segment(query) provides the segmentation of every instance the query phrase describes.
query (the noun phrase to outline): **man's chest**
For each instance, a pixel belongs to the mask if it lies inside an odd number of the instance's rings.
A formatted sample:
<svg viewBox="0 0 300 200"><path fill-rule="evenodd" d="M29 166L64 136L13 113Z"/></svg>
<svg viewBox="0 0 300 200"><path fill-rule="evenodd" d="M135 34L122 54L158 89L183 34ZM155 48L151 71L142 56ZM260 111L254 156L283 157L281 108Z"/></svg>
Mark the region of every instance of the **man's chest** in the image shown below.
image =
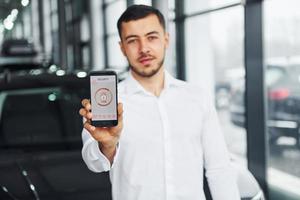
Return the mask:
<svg viewBox="0 0 300 200"><path fill-rule="evenodd" d="M181 141L186 140L186 142L193 140L200 140L202 127L203 125L204 113L198 104L194 100L178 99L172 101L172 99L146 98L142 99L125 99L123 103L124 105L124 131L123 138L129 141L143 143L142 141L146 141L148 143L161 143L167 140L176 141L176 140Z"/></svg>

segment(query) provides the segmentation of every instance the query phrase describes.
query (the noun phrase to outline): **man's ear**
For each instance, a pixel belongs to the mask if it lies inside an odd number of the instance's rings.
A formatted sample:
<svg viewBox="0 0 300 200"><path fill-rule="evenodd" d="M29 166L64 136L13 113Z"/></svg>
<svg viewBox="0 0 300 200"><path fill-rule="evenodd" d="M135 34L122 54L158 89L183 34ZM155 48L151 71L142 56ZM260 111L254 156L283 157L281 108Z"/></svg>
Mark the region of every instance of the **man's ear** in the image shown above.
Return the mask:
<svg viewBox="0 0 300 200"><path fill-rule="evenodd" d="M119 45L122 52L125 57L126 57L126 55L124 47L122 41L119 41Z"/></svg>

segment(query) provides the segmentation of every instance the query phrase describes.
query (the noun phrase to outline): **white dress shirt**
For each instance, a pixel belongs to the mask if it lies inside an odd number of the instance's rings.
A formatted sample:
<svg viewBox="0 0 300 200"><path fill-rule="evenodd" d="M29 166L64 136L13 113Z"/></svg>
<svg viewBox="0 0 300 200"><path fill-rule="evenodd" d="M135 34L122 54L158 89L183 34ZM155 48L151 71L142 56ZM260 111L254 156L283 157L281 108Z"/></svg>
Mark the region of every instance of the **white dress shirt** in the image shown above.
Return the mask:
<svg viewBox="0 0 300 200"><path fill-rule="evenodd" d="M110 178L112 185L112 192L113 200L205 200L203 189L203 168L205 168L211 193L214 200L240 200L236 180L236 175L230 166L228 153L213 104L206 93L201 89L174 78L165 71L164 88L158 98L147 91L130 75L124 81L119 84L118 92L120 100L123 104L124 111L123 115L124 125L121 135L118 148L112 166L108 160L100 151L97 143L84 128L82 133L83 143L82 156L89 169L95 172L110 171Z"/></svg>

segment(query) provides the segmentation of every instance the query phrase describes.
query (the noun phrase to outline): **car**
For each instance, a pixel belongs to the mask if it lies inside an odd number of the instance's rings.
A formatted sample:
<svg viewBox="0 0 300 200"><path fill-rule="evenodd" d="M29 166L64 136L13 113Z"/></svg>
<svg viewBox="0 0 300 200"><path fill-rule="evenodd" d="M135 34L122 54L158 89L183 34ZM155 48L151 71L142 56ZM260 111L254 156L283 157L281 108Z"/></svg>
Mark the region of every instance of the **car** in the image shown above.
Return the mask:
<svg viewBox="0 0 300 200"><path fill-rule="evenodd" d="M1 45L0 54L0 73L5 71L7 70L11 71L20 70L26 70L31 69L46 68L50 66L50 59L44 54L43 54L39 51L34 43L28 39L5 39Z"/></svg>
<svg viewBox="0 0 300 200"><path fill-rule="evenodd" d="M57 73L39 69L35 69L25 73L12 72L0 75L0 199L24 200L29 199L39 199L46 200L50 199L75 200L111 199L111 186L108 173L94 173L89 170L82 159L81 154L82 143L81 139L82 119L78 113L81 103L81 99L88 97L88 85L87 72L67 73ZM240 192L244 200L264 200L261 188L248 170L244 169L238 171L238 181ZM209 190L205 189L205 194L209 200Z"/></svg>
<svg viewBox="0 0 300 200"><path fill-rule="evenodd" d="M267 103L267 124L269 135L269 141L271 145L276 145L278 141L281 137L290 137L296 140L296 144L300 149L300 134L299 130L300 118L300 64L294 64L292 65L268 65L266 68ZM245 87L241 79L239 86L233 91L230 102L230 117L232 123L240 127L245 127L245 102L244 104Z"/></svg>
<svg viewBox="0 0 300 200"><path fill-rule="evenodd" d="M39 71L35 70L27 74L19 73L14 73L6 74L0 78L0 188L0 199L99 199L110 199L110 187L109 178L107 173L96 174L90 171L85 165L81 157L81 151L82 143L81 138L82 124L82 120L78 113L82 99L88 96L87 86L88 82L86 77L79 78L76 74L49 73L39 69Z"/></svg>

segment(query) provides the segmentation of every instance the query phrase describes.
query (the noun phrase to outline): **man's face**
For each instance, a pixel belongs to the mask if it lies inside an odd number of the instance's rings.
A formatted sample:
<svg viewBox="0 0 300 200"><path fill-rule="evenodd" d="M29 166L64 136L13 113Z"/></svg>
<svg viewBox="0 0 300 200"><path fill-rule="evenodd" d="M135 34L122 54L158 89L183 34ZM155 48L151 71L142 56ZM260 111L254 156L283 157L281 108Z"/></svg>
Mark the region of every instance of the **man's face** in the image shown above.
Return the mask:
<svg viewBox="0 0 300 200"><path fill-rule="evenodd" d="M141 77L150 77L157 73L161 68L164 62L165 52L169 42L168 34L165 32L156 15L150 15L146 17L138 20L134 20L127 22L122 22L122 28L120 46L123 53L126 57L133 72L137 75Z"/></svg>

